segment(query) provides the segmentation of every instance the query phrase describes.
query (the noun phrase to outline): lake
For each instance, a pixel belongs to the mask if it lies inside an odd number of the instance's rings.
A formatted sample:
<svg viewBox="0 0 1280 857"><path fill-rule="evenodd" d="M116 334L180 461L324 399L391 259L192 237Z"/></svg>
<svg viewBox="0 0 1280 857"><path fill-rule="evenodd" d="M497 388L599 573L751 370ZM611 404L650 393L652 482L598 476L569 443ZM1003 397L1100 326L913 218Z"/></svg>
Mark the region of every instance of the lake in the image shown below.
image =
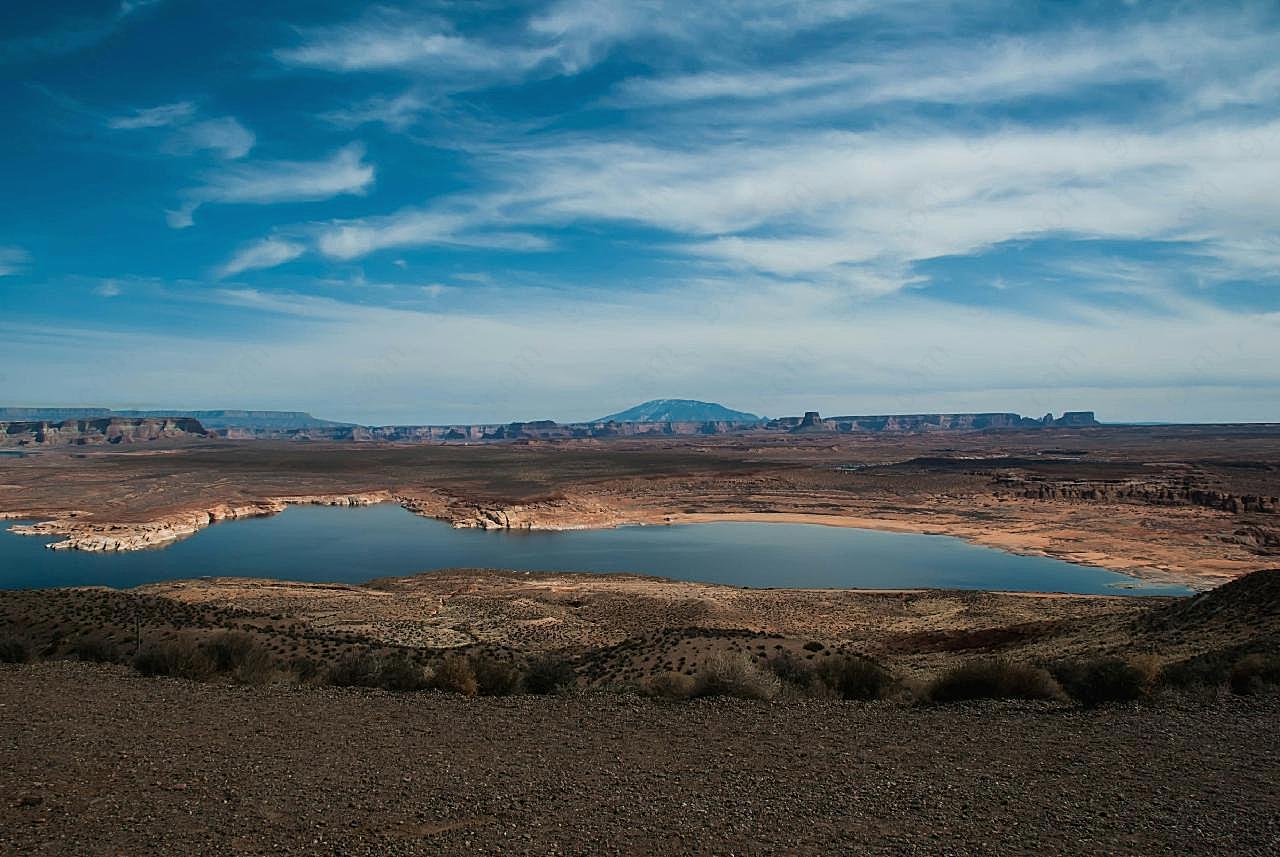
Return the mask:
<svg viewBox="0 0 1280 857"><path fill-rule="evenodd" d="M220 523L161 549L124 553L93 553L45 550L50 537L18 536L8 531L8 521L0 532L0 588L100 585L127 587L165 580L212 576L243 576L319 582L363 582L374 578L461 567L487 567L526 570L641 573L683 580L757 587L796 588L948 588L1156 595L1187 594L1183 587L1147 584L1128 576L1049 558L1013 555L943 536L906 534L816 525L730 522L553 532L463 530L413 514L392 503L366 507L291 506L279 515Z"/></svg>

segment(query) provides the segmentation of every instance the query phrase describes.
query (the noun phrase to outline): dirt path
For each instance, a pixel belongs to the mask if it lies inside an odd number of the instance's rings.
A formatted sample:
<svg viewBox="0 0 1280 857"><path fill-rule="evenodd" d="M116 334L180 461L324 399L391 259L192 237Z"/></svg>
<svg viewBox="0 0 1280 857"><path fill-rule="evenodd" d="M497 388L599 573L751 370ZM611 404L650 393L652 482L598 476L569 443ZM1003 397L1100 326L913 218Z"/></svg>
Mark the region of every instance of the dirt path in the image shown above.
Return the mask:
<svg viewBox="0 0 1280 857"><path fill-rule="evenodd" d="M1275 854L1280 847L1280 699L1230 699L1208 706L1186 703L1091 713L1008 704L940 710L832 703L758 704L722 700L669 706L621 697L481 699L285 687L250 689L144 679L120 669L53 663L0 669L0 850L4 854L770 854Z"/></svg>

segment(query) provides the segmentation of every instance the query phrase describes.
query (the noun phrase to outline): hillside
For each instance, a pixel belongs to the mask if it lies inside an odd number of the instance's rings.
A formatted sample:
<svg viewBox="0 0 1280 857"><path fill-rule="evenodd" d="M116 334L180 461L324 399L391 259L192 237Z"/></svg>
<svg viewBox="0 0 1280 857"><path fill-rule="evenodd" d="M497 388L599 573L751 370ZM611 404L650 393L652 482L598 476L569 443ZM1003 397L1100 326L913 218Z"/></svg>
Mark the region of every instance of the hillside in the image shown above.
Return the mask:
<svg viewBox="0 0 1280 857"><path fill-rule="evenodd" d="M761 417L751 413L733 410L719 404L685 399L658 399L645 402L622 411L601 418L595 422L731 422L753 423L761 421Z"/></svg>

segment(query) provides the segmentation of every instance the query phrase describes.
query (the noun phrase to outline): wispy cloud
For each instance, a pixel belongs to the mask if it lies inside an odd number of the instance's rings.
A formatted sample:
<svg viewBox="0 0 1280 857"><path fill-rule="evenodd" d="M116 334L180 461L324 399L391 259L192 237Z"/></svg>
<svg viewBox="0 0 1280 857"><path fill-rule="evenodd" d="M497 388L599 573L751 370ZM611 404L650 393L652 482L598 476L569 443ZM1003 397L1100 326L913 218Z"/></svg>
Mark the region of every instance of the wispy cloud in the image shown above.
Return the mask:
<svg viewBox="0 0 1280 857"><path fill-rule="evenodd" d="M0 245L0 276L14 275L23 271L31 259L30 253L21 247L10 245Z"/></svg>
<svg viewBox="0 0 1280 857"><path fill-rule="evenodd" d="M188 155L203 151L211 151L223 158L236 159L247 155L256 143L256 136L233 117L221 117L197 121L198 108L190 100L137 110L108 120L107 126L115 130L170 129L162 148L171 154Z"/></svg>
<svg viewBox="0 0 1280 857"><path fill-rule="evenodd" d="M655 0L563 0L548 4L529 15L522 28L498 38L461 34L446 20L380 8L357 20L340 25L300 30L300 44L276 50L275 59L287 65L313 67L338 72L402 71L455 77L455 83L467 88L484 82L457 76L481 74L486 78L512 79L534 72L573 75L595 66L618 44L654 40L688 44L715 31L734 38L745 29L759 30L767 38L783 31L801 32L834 21L855 19L877 10L873 4L848 0L805 3L734 2L730 0L693 4Z"/></svg>
<svg viewBox="0 0 1280 857"><path fill-rule="evenodd" d="M374 71L394 69L414 69L453 73L498 72L521 72L541 62L549 56L545 50L518 47L504 48L453 33L447 25L439 21L422 22L383 10L359 22L304 32L302 44L276 51L276 58L287 65L308 66L337 71Z"/></svg>
<svg viewBox="0 0 1280 857"><path fill-rule="evenodd" d="M49 31L11 38L0 39L0 64L29 62L75 53L105 40L130 20L135 14L164 0L124 0L114 11L100 16L87 15L76 18L64 16L60 27Z"/></svg>
<svg viewBox="0 0 1280 857"><path fill-rule="evenodd" d="M385 217L333 223L323 228L317 236L317 246L320 252L335 259L350 260L384 249L431 245L447 245L463 247L481 247L522 251L546 250L550 245L546 239L532 234L502 229L494 214L473 209L465 211L428 211L408 210Z"/></svg>
<svg viewBox="0 0 1280 857"><path fill-rule="evenodd" d="M217 275L222 279L250 270L272 268L296 259L306 251L306 246L300 243L278 238L266 238L243 247L235 253L231 259L218 269Z"/></svg>
<svg viewBox="0 0 1280 857"><path fill-rule="evenodd" d="M423 112L429 108L432 102L415 91L411 90L394 97L375 96L353 105L324 113L321 117L334 124L346 128L353 128L372 123L382 124L391 130L401 132L406 130L417 122Z"/></svg>
<svg viewBox="0 0 1280 857"><path fill-rule="evenodd" d="M798 65L777 65L744 69L712 69L688 74L635 77L618 86L617 99L622 105L670 105L719 100L766 102L787 97L769 117L837 114L888 102L959 104L1002 102L1029 97L1073 93L1087 87L1151 83L1186 91L1206 101L1235 97L1263 96L1269 75L1259 82L1251 70L1274 63L1274 33L1254 29L1248 20L1208 18L1176 19L1117 28L1087 28L984 39L979 51L970 39L946 36L886 52L858 61L830 55Z"/></svg>
<svg viewBox="0 0 1280 857"><path fill-rule="evenodd" d="M147 108L136 109L129 114L112 118L108 122L108 127L121 130L168 127L184 123L196 114L196 105L188 100Z"/></svg>
<svg viewBox="0 0 1280 857"><path fill-rule="evenodd" d="M909 132L803 134L671 148L622 143L567 142L517 153L492 153L489 174L506 178L510 189L502 210L506 222L551 224L581 221L630 222L668 231L682 251L776 275L827 274L837 280L878 276L922 259L977 253L1004 241L1058 234L1089 237L1197 241L1205 252L1230 256L1242 242L1261 252L1280 217L1280 121L1253 125L1202 124L1153 133L1106 128L958 134L920 127Z"/></svg>
<svg viewBox="0 0 1280 857"><path fill-rule="evenodd" d="M364 161L364 147L359 144L351 144L339 150L329 157L318 161L266 161L229 165L207 175L205 183L188 191L182 207L168 213L170 226L182 228L192 225L192 215L200 206L212 203L235 204L266 204L323 200L342 195L363 195L374 182L375 168Z"/></svg>
<svg viewBox="0 0 1280 857"><path fill-rule="evenodd" d="M251 151L256 141L256 136L233 117L220 117L183 126L168 143L167 148L175 153L188 154L203 151L211 151L223 158L236 159L243 157Z"/></svg>
<svg viewBox="0 0 1280 857"><path fill-rule="evenodd" d="M238 335L234 349L218 336L60 329L56 337L0 319L0 339L30 354L29 369L15 380L14 396L37 398L41 389L68 389L66 378L110 398L160 400L173 396L165 378L175 374L209 402L284 407L300 403L333 417L392 422L491 421L538 417L591 418L605 399L705 390L736 405L767 413L797 413L815 407L827 412L1010 409L1031 413L1091 406L1110 419L1209 418L1224 411L1262 419L1280 405L1280 370L1265 358L1280 333L1280 318L1225 312L1195 302L1159 319L1141 312L1115 312L1084 323L901 299L849 311L820 293L730 290L735 302L711 287L680 292L543 306L498 302L472 312L394 309L323 298L241 289L201 291L202 298L274 317L270 330ZM76 360L77 352L126 346L162 360L167 373ZM1140 342L1148 360L1133 361L1134 342ZM439 354L466 353L468 360L440 361ZM928 348L903 348L903 342L928 343Z"/></svg>

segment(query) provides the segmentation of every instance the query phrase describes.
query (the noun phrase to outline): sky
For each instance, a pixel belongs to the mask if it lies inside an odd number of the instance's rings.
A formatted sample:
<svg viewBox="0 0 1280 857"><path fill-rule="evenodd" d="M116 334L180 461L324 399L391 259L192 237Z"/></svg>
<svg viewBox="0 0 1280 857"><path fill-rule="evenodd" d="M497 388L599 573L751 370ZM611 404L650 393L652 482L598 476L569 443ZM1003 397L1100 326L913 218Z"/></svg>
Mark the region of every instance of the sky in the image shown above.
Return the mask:
<svg viewBox="0 0 1280 857"><path fill-rule="evenodd" d="M858 0L554 0L540 3L127 0L65 1L7 7L0 50L0 405L290 409L363 424L587 420L650 398L699 398L774 417L814 410L834 414L1095 409L1103 421L1280 421L1280 7L1277 3L1013 3Z"/></svg>

